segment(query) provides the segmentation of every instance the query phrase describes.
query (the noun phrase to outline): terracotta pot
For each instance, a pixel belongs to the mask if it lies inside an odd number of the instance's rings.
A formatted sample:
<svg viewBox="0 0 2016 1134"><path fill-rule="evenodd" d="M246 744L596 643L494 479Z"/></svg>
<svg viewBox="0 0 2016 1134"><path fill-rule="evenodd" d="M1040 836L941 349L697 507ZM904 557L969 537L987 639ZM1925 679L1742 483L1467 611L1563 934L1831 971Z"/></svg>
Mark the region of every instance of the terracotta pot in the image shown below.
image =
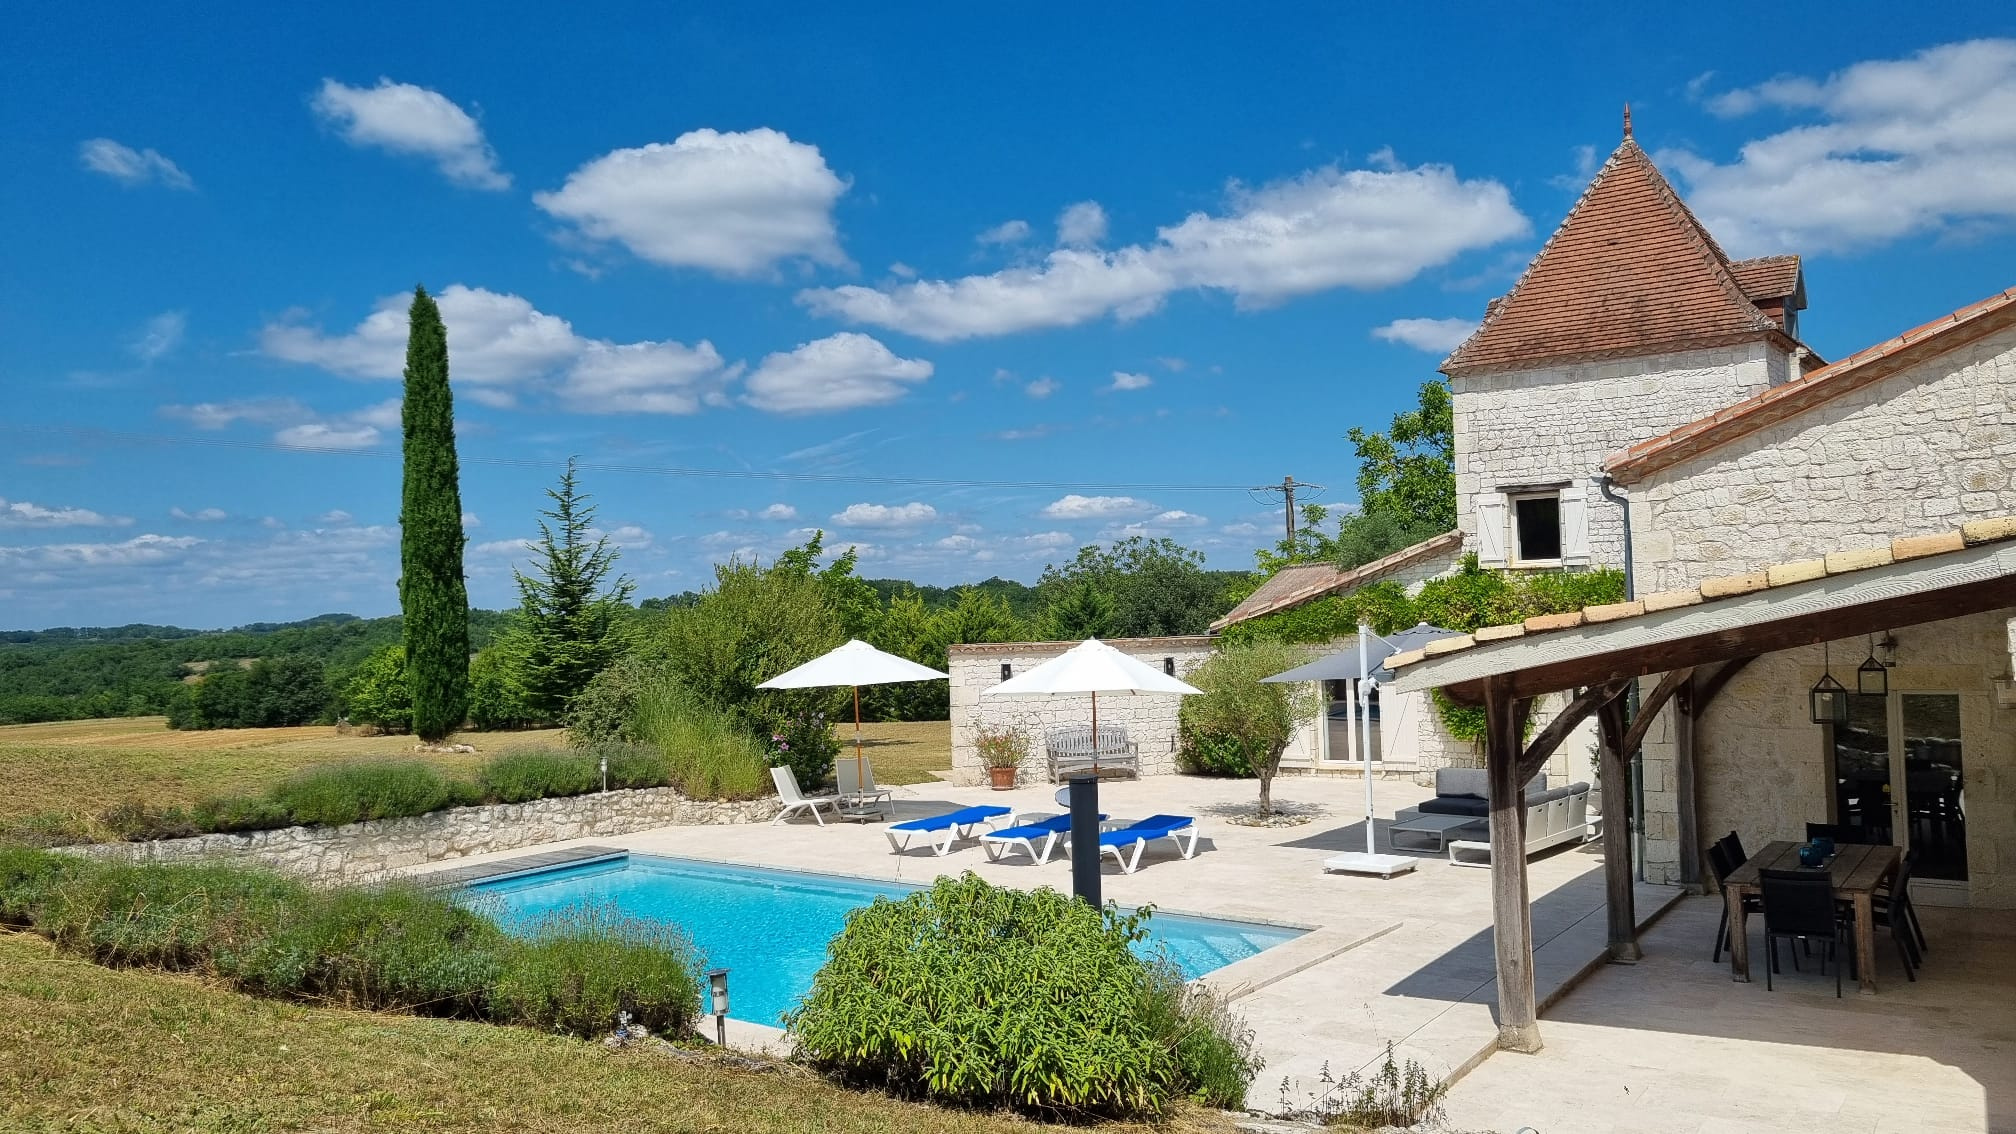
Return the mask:
<svg viewBox="0 0 2016 1134"><path fill-rule="evenodd" d="M1016 786L1018 767L989 767L989 774L992 787L996 790L1010 790Z"/></svg>

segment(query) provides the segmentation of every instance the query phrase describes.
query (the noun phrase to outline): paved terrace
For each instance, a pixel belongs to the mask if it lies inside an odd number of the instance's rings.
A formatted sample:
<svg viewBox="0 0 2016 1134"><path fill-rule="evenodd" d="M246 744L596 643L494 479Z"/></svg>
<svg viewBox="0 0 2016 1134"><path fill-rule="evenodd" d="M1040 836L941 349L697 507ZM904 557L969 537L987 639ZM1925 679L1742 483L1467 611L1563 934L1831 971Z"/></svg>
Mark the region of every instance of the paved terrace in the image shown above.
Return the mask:
<svg viewBox="0 0 2016 1134"><path fill-rule="evenodd" d="M1308 927L1310 934L1214 973L1209 980L1237 997L1237 1006L1254 1028L1267 1063L1250 1100L1257 1108L1276 1109L1285 1076L1294 1102L1304 1102L1325 1065L1337 1076L1377 1063L1389 1039L1439 1077L1459 1076L1492 1051L1496 1036L1489 872L1422 851L1418 870L1389 880L1322 873L1320 864L1330 853L1363 848L1362 780L1298 778L1277 779L1276 799L1320 812L1314 822L1290 828L1248 828L1227 823L1221 816L1252 805L1254 783L1168 776L1102 784L1102 809L1117 819L1169 812L1197 815L1202 832L1197 858L1183 862L1165 840L1151 847L1136 875L1122 875L1108 857L1104 869L1105 896L1128 906L1151 903L1166 911ZM1059 856L1039 867L1020 857L993 865L977 843L963 844L943 859L914 843L907 855L892 854L880 824L794 820L786 825L668 827L633 835L581 841L644 853L916 883L965 869L1006 885L1070 887L1070 865ZM1602 960L1605 938L1601 861L1593 845L1545 852L1530 863L1538 995L1543 1006ZM911 818L980 802L1054 813L1053 786L1028 787L1007 792L933 784L897 789L896 817ZM1375 783L1380 849L1390 851L1384 828L1394 811L1432 794L1405 780ZM1639 916L1649 918L1678 896L1671 888L1644 887L1638 898ZM569 846L556 845L440 864L451 869Z"/></svg>

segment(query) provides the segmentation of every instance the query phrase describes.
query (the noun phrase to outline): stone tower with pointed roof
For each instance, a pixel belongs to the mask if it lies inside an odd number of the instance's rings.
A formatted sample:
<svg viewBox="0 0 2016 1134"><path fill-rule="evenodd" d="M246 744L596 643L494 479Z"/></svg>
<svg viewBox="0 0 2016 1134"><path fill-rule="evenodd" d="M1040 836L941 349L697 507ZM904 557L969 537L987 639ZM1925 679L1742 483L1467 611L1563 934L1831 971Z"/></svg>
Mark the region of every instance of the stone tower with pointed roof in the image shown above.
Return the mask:
<svg viewBox="0 0 2016 1134"><path fill-rule="evenodd" d="M1488 567L1621 566L1624 554L1621 509L1601 495L1604 458L1792 378L1818 362L1798 341L1797 315L1805 300L1798 256L1731 261L1632 138L1627 110L1625 137L1511 291L1490 303L1480 327L1441 366L1453 393L1459 525L1468 548Z"/></svg>

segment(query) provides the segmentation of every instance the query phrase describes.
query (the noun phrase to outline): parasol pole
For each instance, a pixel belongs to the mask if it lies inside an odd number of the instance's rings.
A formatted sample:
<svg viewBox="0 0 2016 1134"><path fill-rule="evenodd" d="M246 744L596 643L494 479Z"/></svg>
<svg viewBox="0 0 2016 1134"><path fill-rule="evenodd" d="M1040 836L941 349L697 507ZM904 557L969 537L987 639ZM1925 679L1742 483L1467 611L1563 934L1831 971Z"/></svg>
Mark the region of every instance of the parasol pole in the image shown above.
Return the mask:
<svg viewBox="0 0 2016 1134"><path fill-rule="evenodd" d="M856 750L857 776L857 792L866 792L862 774L863 770L860 700L860 687L856 684L853 688L854 716L854 743Z"/></svg>
<svg viewBox="0 0 2016 1134"><path fill-rule="evenodd" d="M1093 690L1091 694L1092 746L1092 772L1095 777L1099 775L1100 742L1098 725L1097 690Z"/></svg>
<svg viewBox="0 0 2016 1134"><path fill-rule="evenodd" d="M1360 709L1360 717L1363 740L1361 747L1365 796L1366 854L1376 854L1374 827L1374 797L1372 779L1372 738L1369 716L1369 690L1366 684L1370 677L1367 667L1367 638L1370 632L1368 626L1361 622L1358 627L1358 642L1360 673L1357 690Z"/></svg>

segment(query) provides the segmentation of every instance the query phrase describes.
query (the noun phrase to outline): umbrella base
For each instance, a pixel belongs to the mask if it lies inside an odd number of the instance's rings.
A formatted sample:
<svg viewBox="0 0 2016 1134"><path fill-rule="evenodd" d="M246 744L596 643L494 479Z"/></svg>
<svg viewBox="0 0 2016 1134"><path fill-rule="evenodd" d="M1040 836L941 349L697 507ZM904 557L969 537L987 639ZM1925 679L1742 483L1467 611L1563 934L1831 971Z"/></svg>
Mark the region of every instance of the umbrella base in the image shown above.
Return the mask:
<svg viewBox="0 0 2016 1134"><path fill-rule="evenodd" d="M1332 871L1375 875L1385 878L1412 871L1417 867L1419 859L1407 856L1359 852L1345 852L1324 860L1323 868L1327 873Z"/></svg>

